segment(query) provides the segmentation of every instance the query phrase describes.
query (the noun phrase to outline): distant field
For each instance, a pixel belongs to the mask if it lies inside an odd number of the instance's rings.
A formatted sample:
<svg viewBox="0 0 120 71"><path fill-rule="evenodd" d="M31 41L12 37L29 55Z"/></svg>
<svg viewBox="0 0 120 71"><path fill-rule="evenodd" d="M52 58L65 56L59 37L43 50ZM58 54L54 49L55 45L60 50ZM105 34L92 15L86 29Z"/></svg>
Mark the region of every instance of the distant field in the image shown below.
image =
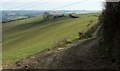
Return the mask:
<svg viewBox="0 0 120 71"><path fill-rule="evenodd" d="M15 62L28 57L32 55L36 54L40 52L47 51L45 50L53 48L55 47L57 43L55 42L58 42L62 40L67 39L72 40L70 41L77 39L79 37L78 34L79 32L88 30L89 28L97 23L98 15L99 14L83 14L85 15L80 15L79 14L80 18L72 18L68 17L68 16L56 19L52 19L44 22L41 22L42 18L41 16L27 19L23 20L14 21L9 23L4 23L3 26L3 65L7 65L15 63ZM86 25L90 24L90 26L89 27Z"/></svg>

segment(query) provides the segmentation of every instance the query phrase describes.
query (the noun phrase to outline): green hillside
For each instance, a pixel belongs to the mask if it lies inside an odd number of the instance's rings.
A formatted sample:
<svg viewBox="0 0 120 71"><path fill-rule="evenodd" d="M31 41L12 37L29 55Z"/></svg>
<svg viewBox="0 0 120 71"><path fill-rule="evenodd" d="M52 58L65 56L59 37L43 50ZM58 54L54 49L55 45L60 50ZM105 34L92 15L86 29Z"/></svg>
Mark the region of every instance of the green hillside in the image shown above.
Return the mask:
<svg viewBox="0 0 120 71"><path fill-rule="evenodd" d="M15 63L15 62L25 58L30 57L30 56L38 53L41 52L45 51L52 48L56 47L58 43L60 43L61 40L68 39L72 41L73 40L77 39L79 37L78 33L82 31L84 31L84 32L89 29L89 28L97 23L98 16L96 15L98 14L85 14L83 15L78 15L81 17L77 18L72 18L68 16L60 18L54 19L49 19L51 20L41 22L42 18L41 16L27 19L23 20L13 21L14 22L4 23L3 26L3 65L7 65ZM90 26L87 25L90 24Z"/></svg>

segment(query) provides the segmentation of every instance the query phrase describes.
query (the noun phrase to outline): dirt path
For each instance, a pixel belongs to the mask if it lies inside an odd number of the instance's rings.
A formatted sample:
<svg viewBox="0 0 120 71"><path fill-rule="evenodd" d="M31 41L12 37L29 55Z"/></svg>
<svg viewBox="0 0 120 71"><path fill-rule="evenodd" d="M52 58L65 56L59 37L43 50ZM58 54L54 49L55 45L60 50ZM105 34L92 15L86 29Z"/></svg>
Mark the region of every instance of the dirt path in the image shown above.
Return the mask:
<svg viewBox="0 0 120 71"><path fill-rule="evenodd" d="M55 50L50 51L46 53L40 54L27 59L21 61L16 63L16 65L15 65L10 68L25 69L99 69L110 68L108 69L114 68L114 63L109 62L111 61L106 60L100 56L98 55L97 50L97 39L94 39L90 41L83 40L81 41L79 40L76 42L75 43L66 45L64 48L59 48Z"/></svg>

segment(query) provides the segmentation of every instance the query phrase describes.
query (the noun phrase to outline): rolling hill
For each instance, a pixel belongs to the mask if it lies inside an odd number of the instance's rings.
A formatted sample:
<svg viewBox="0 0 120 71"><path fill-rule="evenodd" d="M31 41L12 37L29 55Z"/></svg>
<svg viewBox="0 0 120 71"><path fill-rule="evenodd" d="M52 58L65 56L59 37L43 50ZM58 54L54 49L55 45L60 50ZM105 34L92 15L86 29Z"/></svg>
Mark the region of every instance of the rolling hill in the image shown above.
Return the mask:
<svg viewBox="0 0 120 71"><path fill-rule="evenodd" d="M72 18L68 16L63 17L55 19L50 19L46 21L42 21L43 17L41 16L36 17L27 19L14 21L12 22L4 23L3 26L3 66L7 66L8 65L13 64L18 61L22 59L26 58L41 52L49 50L56 47L59 47L65 44L64 40L66 39L70 41L73 41L79 38L79 34L78 33L83 31L84 32L88 30L89 30L89 28L93 26L97 23L98 15L99 14L79 14L80 17L78 18Z"/></svg>

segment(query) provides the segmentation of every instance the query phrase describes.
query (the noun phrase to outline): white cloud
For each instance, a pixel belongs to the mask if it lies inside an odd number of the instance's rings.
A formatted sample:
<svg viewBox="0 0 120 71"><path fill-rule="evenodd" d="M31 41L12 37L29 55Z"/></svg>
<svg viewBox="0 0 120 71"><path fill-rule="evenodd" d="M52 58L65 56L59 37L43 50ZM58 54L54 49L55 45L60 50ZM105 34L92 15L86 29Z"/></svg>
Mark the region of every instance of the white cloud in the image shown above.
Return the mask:
<svg viewBox="0 0 120 71"><path fill-rule="evenodd" d="M105 0L0 0L3 2L73 2L84 1L88 1L97 2L95 1L99 2L103 1Z"/></svg>
<svg viewBox="0 0 120 71"><path fill-rule="evenodd" d="M78 9L76 10L81 9L94 9L98 10L96 9L101 9L102 5L101 6L103 0L23 0L25 1L21 0L15 0L17 1L9 0L2 0L3 2L2 8L5 9L11 9L9 10L13 9L17 9L21 10L26 9L59 9L57 8L64 9ZM48 3L43 3L46 2Z"/></svg>
<svg viewBox="0 0 120 71"><path fill-rule="evenodd" d="M49 0L0 0L3 2L47 2L51 0Z"/></svg>

